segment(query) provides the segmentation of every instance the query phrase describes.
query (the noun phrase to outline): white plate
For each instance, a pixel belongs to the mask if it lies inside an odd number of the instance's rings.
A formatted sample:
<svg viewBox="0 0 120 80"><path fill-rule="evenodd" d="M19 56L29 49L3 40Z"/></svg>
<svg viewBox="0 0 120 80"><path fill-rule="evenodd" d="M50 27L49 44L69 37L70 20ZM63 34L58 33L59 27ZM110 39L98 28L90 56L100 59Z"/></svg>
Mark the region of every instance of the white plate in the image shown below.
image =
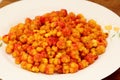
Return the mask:
<svg viewBox="0 0 120 80"><path fill-rule="evenodd" d="M60 1L58 0L28 0L30 1L24 0L26 1L20 1L12 4L0 9L0 34L1 36L7 33L11 26L15 25L20 22L25 21L23 20L27 17L29 17L33 18L34 16L41 15L47 12L49 12L55 10L59 10L63 8L69 10L67 11L72 11L76 13L81 13L88 19L95 19L97 22L103 26L110 24L111 25L116 26L120 26L120 19L116 14L109 10L97 4L87 1L73 0L75 1L69 0ZM88 67L76 73L72 74L61 74L47 75L39 73L33 73L22 69L14 63L14 62L13 58L6 54L5 51L5 46L4 44L1 48L0 46L0 78L3 80L99 80L104 78L112 73L120 67L120 62L119 64L120 58L120 48L119 50L120 44L120 39L117 35L112 39L108 38L108 45L107 49L105 53L99 57L97 61ZM110 36L115 32L111 31Z"/></svg>

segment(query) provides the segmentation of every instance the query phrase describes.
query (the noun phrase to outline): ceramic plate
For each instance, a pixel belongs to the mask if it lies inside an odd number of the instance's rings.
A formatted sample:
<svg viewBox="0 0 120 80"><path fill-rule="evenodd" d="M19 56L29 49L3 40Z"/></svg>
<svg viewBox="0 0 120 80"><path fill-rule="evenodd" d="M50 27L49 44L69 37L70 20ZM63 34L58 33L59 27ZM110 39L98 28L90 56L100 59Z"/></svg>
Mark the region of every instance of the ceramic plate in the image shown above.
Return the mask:
<svg viewBox="0 0 120 80"><path fill-rule="evenodd" d="M99 5L88 1L78 0L73 0L75 1L69 0L62 0L64 1L58 0L22 0L24 1L19 1L0 9L0 36L1 36L5 34L9 31L10 27L15 25L20 22L23 22L26 17L34 18L35 16L44 14L45 13L56 10L65 9L66 9L71 12L71 11L77 14L78 13L82 13L89 21L89 19L93 19L97 21L97 23L101 25L104 30L104 28L105 25L112 25L113 27L120 26L120 18L114 13L106 8L103 7ZM34 73L24 70L14 63L14 61L12 57L6 54L5 49L5 44L2 45L2 47L0 47L0 78L3 80L99 80L104 78L111 74L120 67L120 62L119 64L120 58L120 48L119 50L120 44L120 35L119 31L117 34L115 31L111 30L109 34L108 41L108 45L105 53L99 56L99 58L93 64L88 67L73 74L59 74L49 75L38 73ZM116 34L114 37L112 36L115 34Z"/></svg>

